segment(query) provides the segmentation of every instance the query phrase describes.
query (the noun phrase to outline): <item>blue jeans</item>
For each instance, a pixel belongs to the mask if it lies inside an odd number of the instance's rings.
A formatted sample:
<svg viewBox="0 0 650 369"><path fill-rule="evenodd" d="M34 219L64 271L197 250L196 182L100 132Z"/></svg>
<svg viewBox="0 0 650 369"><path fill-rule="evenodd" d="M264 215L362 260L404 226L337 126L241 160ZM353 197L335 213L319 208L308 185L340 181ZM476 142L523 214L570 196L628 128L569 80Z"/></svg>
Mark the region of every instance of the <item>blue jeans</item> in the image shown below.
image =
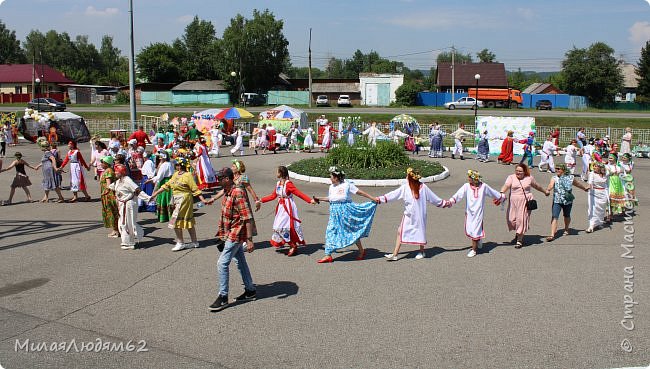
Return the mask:
<svg viewBox="0 0 650 369"><path fill-rule="evenodd" d="M246 261L244 247L242 242L237 242L229 240L226 240L223 250L218 261L219 285L219 296L227 296L229 288L229 266L232 259L234 258L243 280L246 290L253 291L256 289L252 279L249 268Z"/></svg>
<svg viewBox="0 0 650 369"><path fill-rule="evenodd" d="M570 218L572 207L572 203L564 205L563 204L555 203L554 201L552 208L552 219L558 219L560 215L560 212L562 212L564 217L566 218Z"/></svg>

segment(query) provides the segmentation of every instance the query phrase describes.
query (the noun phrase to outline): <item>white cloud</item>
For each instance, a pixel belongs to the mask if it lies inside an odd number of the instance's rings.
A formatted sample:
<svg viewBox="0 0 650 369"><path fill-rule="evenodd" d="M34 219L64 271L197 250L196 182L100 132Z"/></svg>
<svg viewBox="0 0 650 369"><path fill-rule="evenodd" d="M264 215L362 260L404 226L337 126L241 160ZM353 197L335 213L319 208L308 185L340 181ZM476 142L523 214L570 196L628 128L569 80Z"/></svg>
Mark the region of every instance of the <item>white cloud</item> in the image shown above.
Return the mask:
<svg viewBox="0 0 650 369"><path fill-rule="evenodd" d="M2 3L6 0L0 0L0 5L2 5Z"/></svg>
<svg viewBox="0 0 650 369"><path fill-rule="evenodd" d="M192 15L184 15L179 17L175 20L179 23L186 24L186 23L190 23L194 18L194 16Z"/></svg>
<svg viewBox="0 0 650 369"><path fill-rule="evenodd" d="M462 29L493 29L502 27L504 25L499 20L484 14L469 14L465 12L457 11L442 11L436 8L435 10L425 11L409 14L405 14L385 20L386 23L407 28L437 30Z"/></svg>
<svg viewBox="0 0 650 369"><path fill-rule="evenodd" d="M636 22L630 27L629 32L630 33L629 40L636 44L642 44L649 40L650 40L650 23L646 21L642 22Z"/></svg>
<svg viewBox="0 0 650 369"><path fill-rule="evenodd" d="M92 6L88 6L86 9L84 14L87 16L113 16L119 14L119 9L117 8L106 8L102 10L96 8Z"/></svg>

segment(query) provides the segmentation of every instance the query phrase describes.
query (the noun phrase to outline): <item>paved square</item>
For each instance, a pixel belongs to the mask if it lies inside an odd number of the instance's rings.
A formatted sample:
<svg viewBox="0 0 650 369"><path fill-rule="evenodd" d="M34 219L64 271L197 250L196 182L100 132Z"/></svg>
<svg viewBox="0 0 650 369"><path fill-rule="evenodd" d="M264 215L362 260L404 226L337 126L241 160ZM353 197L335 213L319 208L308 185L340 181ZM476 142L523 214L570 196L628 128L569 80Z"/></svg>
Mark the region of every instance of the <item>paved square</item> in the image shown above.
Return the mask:
<svg viewBox="0 0 650 369"><path fill-rule="evenodd" d="M463 231L464 203L447 210L429 207L426 259L415 260L415 248L403 246L400 261L387 263L382 255L392 250L403 207L401 202L379 205L370 237L363 242L369 249L367 261L354 261L355 251L335 254L335 263L319 265L328 213L328 204L313 206L297 200L307 243L298 256L289 258L268 245L275 203L266 204L255 214L260 235L255 239L257 250L247 256L258 291L258 301L233 305L215 314L207 310L216 297L218 252L213 244L219 206L199 208L197 222L201 248L171 253L173 232L148 214L139 214L147 234L140 250L121 251L118 239L109 239L101 223L101 203L54 204L22 203L25 194L18 190L13 205L0 208L0 365L6 368L482 368L609 368L650 364L650 251L650 220L646 214L650 160L637 159L635 173L641 206L633 220L633 232L621 222L592 234L586 234L586 194L576 189L571 234L546 244L540 237L549 233L551 199L535 192L540 208L534 212L524 248L518 250L508 243L515 235L506 231L505 212L487 202L485 252L471 259L465 257L470 243ZM464 183L467 168L480 169L486 183L498 189L515 167L447 159L440 160L451 169L451 177L429 187L442 198L448 198ZM255 190L259 195L272 193L276 167L314 154L283 154L243 157ZM37 164L42 156L34 144L24 144L7 152L22 151L27 162ZM298 188L308 194L326 195L327 186L294 181ZM243 289L235 264L231 265L231 300ZM0 173L0 197L6 200L13 172ZM41 173L30 171L32 197L39 200ZM628 321L634 321L634 330L627 331L619 324L626 314L625 295L639 303L628 305ZM622 258L621 242L633 244L632 259ZM545 187L551 175L534 171L534 177ZM211 160L216 168L230 165L230 157ZM90 178L91 195L97 200L99 184ZM367 187L369 194L380 195L392 189ZM620 346L628 338L633 352L627 353ZM82 144L84 157L89 158L88 144ZM633 275L626 291L623 277ZM633 243L623 238L633 233Z"/></svg>

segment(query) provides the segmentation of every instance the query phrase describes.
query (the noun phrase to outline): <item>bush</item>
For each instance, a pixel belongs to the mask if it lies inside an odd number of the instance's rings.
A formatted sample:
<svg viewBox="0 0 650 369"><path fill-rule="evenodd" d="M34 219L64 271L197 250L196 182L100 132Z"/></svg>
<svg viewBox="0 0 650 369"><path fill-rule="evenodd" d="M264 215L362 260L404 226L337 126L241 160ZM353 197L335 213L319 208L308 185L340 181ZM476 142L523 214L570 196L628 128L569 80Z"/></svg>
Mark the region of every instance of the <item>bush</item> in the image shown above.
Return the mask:
<svg viewBox="0 0 650 369"><path fill-rule="evenodd" d="M399 106L415 106L418 92L425 90L422 84L412 81L408 81L410 82L406 82L399 87L397 89L395 93L396 97L396 104Z"/></svg>
<svg viewBox="0 0 650 369"><path fill-rule="evenodd" d="M303 159L290 165L290 170L299 174L317 177L329 177L329 167L335 165L344 170L347 178L362 179L400 179L405 178L406 168L411 167L419 169L423 177L433 176L440 173L445 169L437 162L411 159L399 145L388 142L380 142L374 148L365 143L360 143L353 146L342 144L332 150L328 156L324 158Z"/></svg>
<svg viewBox="0 0 650 369"><path fill-rule="evenodd" d="M130 96L128 92L121 91L117 93L116 100L115 104L128 104L130 101Z"/></svg>

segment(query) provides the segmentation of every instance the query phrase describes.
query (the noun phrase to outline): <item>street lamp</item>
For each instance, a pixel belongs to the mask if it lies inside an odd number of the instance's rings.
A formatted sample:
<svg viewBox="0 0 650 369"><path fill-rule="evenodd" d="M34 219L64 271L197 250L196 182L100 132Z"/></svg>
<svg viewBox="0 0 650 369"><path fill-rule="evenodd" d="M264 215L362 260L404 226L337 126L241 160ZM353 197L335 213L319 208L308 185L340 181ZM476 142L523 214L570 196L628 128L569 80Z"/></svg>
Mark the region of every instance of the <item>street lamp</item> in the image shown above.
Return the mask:
<svg viewBox="0 0 650 369"><path fill-rule="evenodd" d="M476 93L475 97L476 101L475 114L475 125L476 123L478 110L479 104L478 106L479 101L478 87L479 81L481 77L480 74L476 73L474 77L476 81Z"/></svg>
<svg viewBox="0 0 650 369"><path fill-rule="evenodd" d="M241 100L240 102L241 96L241 70L239 73L234 71L231 71L230 75L234 78L238 76L236 75L239 75L239 82L237 90L237 100L241 105ZM235 101L233 98L233 106L235 106Z"/></svg>
<svg viewBox="0 0 650 369"><path fill-rule="evenodd" d="M39 79L41 78L36 78L35 80L36 86L36 90L35 94L37 102L37 109L40 113L40 99L37 92L39 88L41 80Z"/></svg>

